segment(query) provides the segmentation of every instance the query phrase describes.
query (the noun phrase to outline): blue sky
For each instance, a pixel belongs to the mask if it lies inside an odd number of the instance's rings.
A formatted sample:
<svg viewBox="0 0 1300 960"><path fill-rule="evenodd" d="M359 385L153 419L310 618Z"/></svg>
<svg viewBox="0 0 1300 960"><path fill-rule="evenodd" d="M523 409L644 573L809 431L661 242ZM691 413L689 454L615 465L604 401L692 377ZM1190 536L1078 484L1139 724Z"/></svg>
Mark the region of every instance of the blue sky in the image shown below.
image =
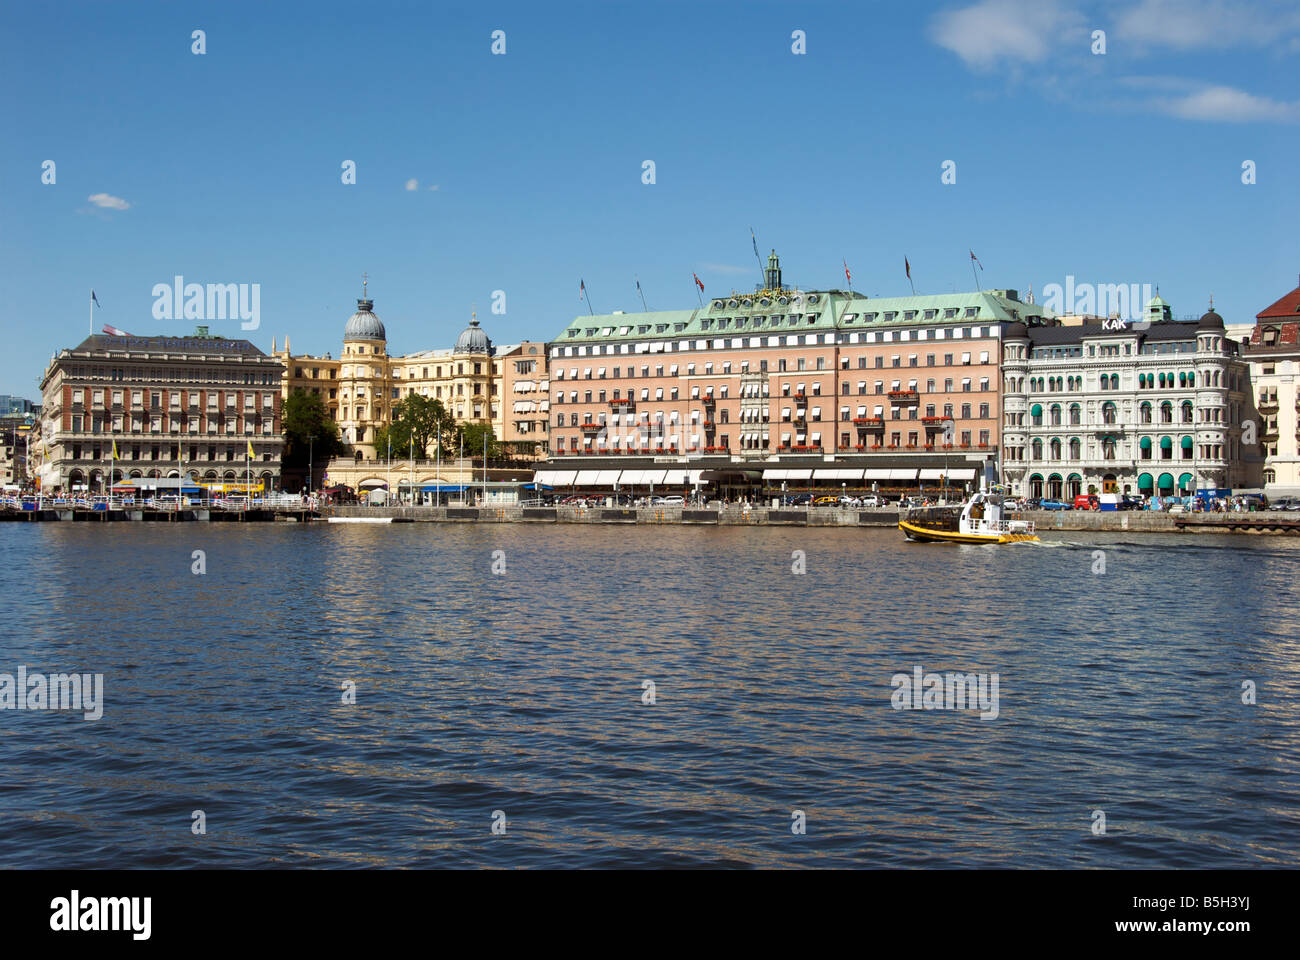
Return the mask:
<svg viewBox="0 0 1300 960"><path fill-rule="evenodd" d="M842 285L846 258L857 289L872 295L906 294L905 255L920 293L973 287L968 248L982 259L981 287L1041 288L1073 274L1079 283L1156 283L1177 314L1200 314L1211 292L1227 321L1246 320L1299 282L1297 156L1300 152L1300 7L1288 2L1004 0L949 3L329 3L7 4L0 13L0 319L7 342L0 361L0 392L32 396L49 355L85 336L90 287L104 306L93 318L137 334L189 332L193 323L154 320L152 288L180 273L188 282L261 284L261 329L248 335L264 349L290 333L294 351L337 352L365 270L393 353L450 346L474 305L496 343L551 338L586 307L576 299L581 276L597 311L641 309L632 278L638 275L652 310L694 305L693 271L712 295L759 279L748 232L781 253L786 279L810 288ZM506 315L490 314L492 291L506 291ZM356 161L357 184L340 183L342 161ZM192 30L206 31L206 54L191 54ZM506 55L490 53L495 29L506 31ZM56 184L40 182L44 160L56 161ZM1094 29L1106 31L1106 54L1092 54ZM957 183L941 184L943 161L956 163ZM792 53L792 31L805 31L806 54ZM654 160L656 183L642 184L642 161ZM1256 184L1240 182L1245 160L1256 164Z"/></svg>

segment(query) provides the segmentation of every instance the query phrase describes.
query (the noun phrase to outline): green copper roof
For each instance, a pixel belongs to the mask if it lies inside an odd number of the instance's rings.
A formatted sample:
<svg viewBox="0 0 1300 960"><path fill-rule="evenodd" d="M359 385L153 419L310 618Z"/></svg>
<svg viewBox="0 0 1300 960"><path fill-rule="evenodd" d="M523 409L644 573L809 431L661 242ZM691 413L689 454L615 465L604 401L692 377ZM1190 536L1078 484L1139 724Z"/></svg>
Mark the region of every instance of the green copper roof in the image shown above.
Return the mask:
<svg viewBox="0 0 1300 960"><path fill-rule="evenodd" d="M739 293L709 299L702 309L579 316L552 341L557 345L699 336L776 334L782 332L847 330L928 324L1012 322L1054 316L1045 307L1009 298L1010 291L979 291L964 293L871 298L836 290L828 291L795 291L776 297Z"/></svg>

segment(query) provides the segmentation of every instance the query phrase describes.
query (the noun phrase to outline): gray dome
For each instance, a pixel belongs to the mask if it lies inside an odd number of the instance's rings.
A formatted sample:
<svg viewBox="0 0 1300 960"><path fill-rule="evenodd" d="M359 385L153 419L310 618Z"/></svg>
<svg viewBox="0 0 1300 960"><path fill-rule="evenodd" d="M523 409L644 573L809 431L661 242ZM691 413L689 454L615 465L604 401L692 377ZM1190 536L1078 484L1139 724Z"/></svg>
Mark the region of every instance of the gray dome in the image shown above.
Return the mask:
<svg viewBox="0 0 1300 960"><path fill-rule="evenodd" d="M373 312L373 301L366 299L357 300L358 310L350 318L347 323L344 334L344 340L386 340L386 332L383 324Z"/></svg>
<svg viewBox="0 0 1300 960"><path fill-rule="evenodd" d="M1215 330L1224 328L1224 322L1222 317L1211 307L1199 320L1198 325L1198 329L1202 329Z"/></svg>
<svg viewBox="0 0 1300 960"><path fill-rule="evenodd" d="M1018 338L1023 339L1028 338L1028 328L1026 324L1019 321L1008 323L1004 334L1004 338Z"/></svg>
<svg viewBox="0 0 1300 960"><path fill-rule="evenodd" d="M468 327L458 336L453 353L478 353L482 354L489 353L491 349L490 341L486 334L479 326L477 319L472 318Z"/></svg>

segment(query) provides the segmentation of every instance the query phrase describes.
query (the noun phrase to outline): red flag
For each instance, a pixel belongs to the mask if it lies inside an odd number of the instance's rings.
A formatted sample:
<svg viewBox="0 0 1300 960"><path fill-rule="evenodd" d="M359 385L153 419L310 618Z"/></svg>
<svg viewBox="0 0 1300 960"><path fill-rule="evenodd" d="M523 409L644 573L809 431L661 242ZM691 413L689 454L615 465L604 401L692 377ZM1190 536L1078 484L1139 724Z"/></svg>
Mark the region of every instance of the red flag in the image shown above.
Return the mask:
<svg viewBox="0 0 1300 960"><path fill-rule="evenodd" d="M583 300L583 296L585 292L585 281L580 278L580 293L579 297L580 301Z"/></svg>
<svg viewBox="0 0 1300 960"><path fill-rule="evenodd" d="M694 282L702 293L705 289L703 284L695 273L693 273Z"/></svg>
<svg viewBox="0 0 1300 960"><path fill-rule="evenodd" d="M910 264L905 256L905 269L907 277L910 281Z"/></svg>
<svg viewBox="0 0 1300 960"><path fill-rule="evenodd" d="M970 252L970 257L979 267L982 271L982 265L974 254L972 249Z"/></svg>
<svg viewBox="0 0 1300 960"><path fill-rule="evenodd" d="M846 276L846 281L851 287L851 275L845 259L844 264L844 268Z"/></svg>

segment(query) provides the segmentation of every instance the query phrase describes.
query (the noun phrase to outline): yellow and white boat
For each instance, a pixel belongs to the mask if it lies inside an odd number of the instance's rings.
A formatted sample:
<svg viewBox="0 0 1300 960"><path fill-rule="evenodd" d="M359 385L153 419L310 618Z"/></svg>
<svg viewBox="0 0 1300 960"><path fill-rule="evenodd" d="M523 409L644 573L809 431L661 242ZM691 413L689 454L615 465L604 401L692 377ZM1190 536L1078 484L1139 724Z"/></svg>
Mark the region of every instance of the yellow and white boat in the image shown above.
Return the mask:
<svg viewBox="0 0 1300 960"><path fill-rule="evenodd" d="M909 540L921 542L946 542L966 544L1000 544L1038 540L1033 522L1008 517L1001 492L981 492L975 494L961 506L911 508L899 522L899 527Z"/></svg>

